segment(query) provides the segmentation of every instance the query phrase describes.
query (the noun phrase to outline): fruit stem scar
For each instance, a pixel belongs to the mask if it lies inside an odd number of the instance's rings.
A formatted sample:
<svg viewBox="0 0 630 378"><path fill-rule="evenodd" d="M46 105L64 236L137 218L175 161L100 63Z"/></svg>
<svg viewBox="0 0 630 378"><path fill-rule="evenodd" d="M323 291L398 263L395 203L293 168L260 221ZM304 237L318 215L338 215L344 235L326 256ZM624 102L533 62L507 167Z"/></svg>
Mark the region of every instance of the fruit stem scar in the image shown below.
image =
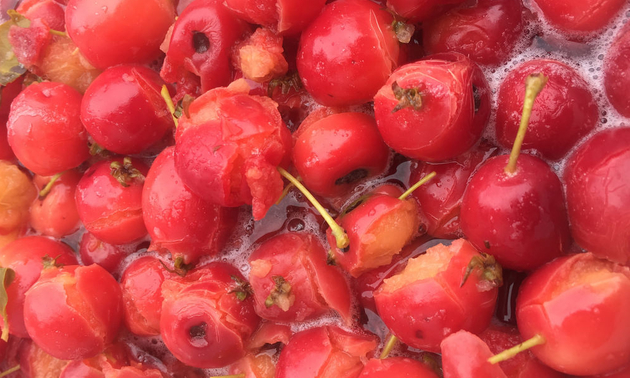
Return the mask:
<svg viewBox="0 0 630 378"><path fill-rule="evenodd" d="M422 96L418 88L410 88L406 89L399 86L398 82L394 82L392 85L392 90L395 97L399 102L394 108L391 113L395 113L398 111L411 106L414 110L421 110L423 104L422 100Z"/></svg>
<svg viewBox="0 0 630 378"><path fill-rule="evenodd" d="M175 118L175 113L176 109L174 104L167 87L166 85L163 85L161 91L161 95L163 99L164 99L168 109L171 114L172 117L176 128L177 126L178 128L178 120L176 116Z"/></svg>
<svg viewBox="0 0 630 378"><path fill-rule="evenodd" d="M508 164L505 168L505 172L508 174L515 174L517 161L527 129L529 122L535 99L544 87L548 79L547 77L540 73L528 75L526 82L526 91L523 108L523 111L517 135L510 155Z"/></svg>
<svg viewBox="0 0 630 378"><path fill-rule="evenodd" d="M488 360L489 363L494 364L493 365L511 358L521 352L529 349L535 346L546 343L546 339L542 335L538 334L533 337L525 341L524 342L491 357Z"/></svg>
<svg viewBox="0 0 630 378"><path fill-rule="evenodd" d="M49 193L57 180L66 172L64 171L63 171L52 176L50 180L45 186L39 193L39 197L40 199L44 199Z"/></svg>
<svg viewBox="0 0 630 378"><path fill-rule="evenodd" d="M434 171L425 176L406 191L399 197L398 198L400 201L404 200L417 189L424 184L436 176L436 172Z"/></svg>
<svg viewBox="0 0 630 378"><path fill-rule="evenodd" d="M331 229L332 233L336 240L337 248L344 249L348 247L349 243L349 239L344 229L338 225L336 221L332 218L324 208L304 186L299 181L283 168L279 167L277 168L279 173L302 192L304 195L311 203L325 220Z"/></svg>
<svg viewBox="0 0 630 378"><path fill-rule="evenodd" d="M398 341L398 338L392 334L387 341L379 357L379 359L386 359Z"/></svg>

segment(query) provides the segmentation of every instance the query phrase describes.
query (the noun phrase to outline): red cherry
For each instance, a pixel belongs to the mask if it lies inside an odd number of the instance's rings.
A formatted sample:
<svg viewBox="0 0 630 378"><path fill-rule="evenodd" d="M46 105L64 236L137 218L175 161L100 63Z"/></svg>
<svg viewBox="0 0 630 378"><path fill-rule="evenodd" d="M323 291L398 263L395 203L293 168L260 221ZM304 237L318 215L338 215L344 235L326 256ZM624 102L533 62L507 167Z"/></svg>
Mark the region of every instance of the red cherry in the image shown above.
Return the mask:
<svg viewBox="0 0 630 378"><path fill-rule="evenodd" d="M21 92L13 101L7 125L8 135L8 141L19 160L30 170L37 174L46 176L55 174L78 166L90 156L87 141L88 136L79 116L82 96L79 92L64 84L48 82L43 82L30 85Z"/></svg>
<svg viewBox="0 0 630 378"><path fill-rule="evenodd" d="M395 357L383 359L372 359L368 361L359 376L359 378L383 378L398 377L402 378L406 377L421 378L438 378L438 375L426 365L418 361L409 358Z"/></svg>
<svg viewBox="0 0 630 378"><path fill-rule="evenodd" d="M324 327L312 328L295 334L281 352L276 369L276 378L317 378L321 377L332 378L356 378L364 367L362 359L372 355L378 344L375 336L366 334L350 333L337 327L326 326ZM322 376L320 372L327 372Z"/></svg>
<svg viewBox="0 0 630 378"><path fill-rule="evenodd" d="M226 88L217 88L196 99L190 106L189 111L190 116L182 118L177 131L175 153L175 167L184 184L195 193L211 203L231 207L252 204L254 219L258 220L263 218L268 210L281 195L284 184L276 167L288 165L291 147L290 134L283 122L277 108L277 104L267 97L253 96L248 95L249 88L244 80L238 80Z"/></svg>
<svg viewBox="0 0 630 378"><path fill-rule="evenodd" d="M234 227L238 213L237 209L223 207L209 203L195 194L184 185L175 168L175 147L168 147L160 153L151 167L145 181L142 197L142 209L144 222L151 237L151 245L150 249L172 254L174 260L181 259L184 264L196 263L200 257L219 253L225 244Z"/></svg>
<svg viewBox="0 0 630 378"><path fill-rule="evenodd" d="M143 221L141 203L144 177L149 169L145 164L138 160L127 158L114 158L101 161L90 167L85 173L78 184L75 197L78 213L87 230L99 239L111 244L125 244L139 239L146 235L146 229Z"/></svg>
<svg viewBox="0 0 630 378"><path fill-rule="evenodd" d="M41 236L30 236L15 240L0 250L0 266L11 269L16 273L13 281L7 288L7 312L9 323L9 332L13 335L24 338L29 337L24 324L24 302L25 294L40 278L44 264L44 259L49 262L53 260L59 264L76 265L77 261L71 248L64 244Z"/></svg>
<svg viewBox="0 0 630 378"><path fill-rule="evenodd" d="M359 104L371 101L378 90L385 82L397 64L399 52L398 40L392 27L393 17L379 6L367 0L341 0L327 5L319 15L301 35L299 51L297 57L297 68L305 88L318 102L327 106L337 106Z"/></svg>
<svg viewBox="0 0 630 378"><path fill-rule="evenodd" d="M576 143L596 126L599 117L598 108L588 85L575 70L557 60L539 59L524 63L510 72L503 82L499 90L496 126L497 138L500 144L507 148L511 148L518 130L525 94L521 87L529 74L541 73L548 77L547 83L535 101L526 135L523 144L523 148L533 148L539 151L544 157L554 160L562 158Z"/></svg>
<svg viewBox="0 0 630 378"><path fill-rule="evenodd" d="M335 239L330 229L327 230L327 238L331 249L333 261L356 278L366 272L392 262L392 258L400 252L402 248L418 235L420 227L418 207L412 199L398 199L404 193L399 188L392 185L383 185L368 195L357 204L351 204L349 209L336 219L339 224L346 232L350 240L348 248L342 249L338 248Z"/></svg>
<svg viewBox="0 0 630 378"><path fill-rule="evenodd" d="M567 202L572 235L581 246L601 257L624 264L630 263L630 232L626 226L630 224L630 216L627 211L627 203L630 203L630 190L627 170L630 165L630 128L619 128L601 131L588 140L569 157L564 175L566 184Z"/></svg>
<svg viewBox="0 0 630 378"><path fill-rule="evenodd" d="M503 267L519 271L532 270L561 255L571 242L568 222L561 182L557 176L545 162L533 156L523 154L519 157L517 171L513 174L506 173L505 168L508 163L509 156L505 155L492 158L485 162L470 179L461 203L460 223L463 233L479 250L493 255Z"/></svg>
<svg viewBox="0 0 630 378"><path fill-rule="evenodd" d="M160 324L162 305L164 299L161 292L162 285L165 280L173 277L160 260L150 256L146 256L136 260L128 266L123 274L121 281L121 285L123 297L124 321L128 329L135 334L150 336L160 334Z"/></svg>
<svg viewBox="0 0 630 378"><path fill-rule="evenodd" d="M462 197L472 173L484 162L490 157L496 154L497 148L483 141L481 144L468 152L455 158L451 161L439 163L420 162L412 163L411 174L409 180L409 185L418 181L423 177L432 172L436 172L436 178L415 190L411 195L418 201L423 221L427 227L426 232L434 237L447 239L458 238L463 236L460 226L459 216Z"/></svg>
<svg viewBox="0 0 630 378"><path fill-rule="evenodd" d="M541 345L535 346L531 350L544 364L556 370L572 375L591 375L607 373L622 367L630 362L630 325L626 320L626 315L630 309L630 269L596 257L590 253L583 253L557 259L534 272L521 286L517 304L517 319L519 330L524 340L537 336L545 342Z"/></svg>
<svg viewBox="0 0 630 378"><path fill-rule="evenodd" d="M248 259L251 266L250 281L254 295L256 313L264 319L287 322L304 321L317 317L333 309L339 313L346 323L352 323L352 307L350 290L341 272L336 268L326 264L326 252L314 234L286 233L267 240L254 250Z"/></svg>
<svg viewBox="0 0 630 378"><path fill-rule="evenodd" d="M447 246L440 244L431 248L424 254L409 260L404 270L398 274L386 279L374 294L377 310L383 321L394 335L407 345L428 351L439 353L442 340L450 334L462 329L477 333L486 328L494 311L497 295L497 287L501 280L500 267L496 266L491 257L483 256L467 241L460 239Z"/></svg>
<svg viewBox="0 0 630 378"><path fill-rule="evenodd" d="M118 268L123 259L129 255L137 251L138 247L138 243L125 244L121 245L114 245L101 241L91 233L86 231L82 236L79 247L79 253L84 266L85 265L98 264L110 273L114 273Z"/></svg>
<svg viewBox="0 0 630 378"><path fill-rule="evenodd" d="M245 355L244 344L258 326L260 319L254 311L253 299L247 294L247 283L237 269L224 263L213 263L201 268L188 272L185 277L166 280L161 287L164 299L160 324L160 332L165 344L175 357L186 364L201 368L214 368L223 367L235 362Z"/></svg>
<svg viewBox="0 0 630 378"><path fill-rule="evenodd" d="M85 93L81 106L81 119L89 133L99 145L108 150L120 154L138 154L161 139L167 131L173 128L173 119L167 108L164 100L161 96L161 89L164 83L157 73L150 69L139 65L120 65L106 70L94 80Z"/></svg>
<svg viewBox="0 0 630 378"><path fill-rule="evenodd" d="M173 3L167 0L70 0L66 9L65 21L68 34L85 57L97 68L104 69L114 65L128 63L149 63L160 55L159 47L170 26L174 21L175 15Z"/></svg>
<svg viewBox="0 0 630 378"><path fill-rule="evenodd" d="M491 364L488 360L493 354L486 343L477 336L465 331L460 331L451 335L444 339L441 344L442 356L442 365L444 378L508 378L502 370L500 366Z"/></svg>
<svg viewBox="0 0 630 378"><path fill-rule="evenodd" d="M294 135L295 143L293 150L293 162L305 186L314 193L326 197L336 197L347 193L361 180L381 174L385 169L389 160L389 150L380 136L374 118L366 114L353 112L332 114L312 123L301 125Z"/></svg>
<svg viewBox="0 0 630 378"><path fill-rule="evenodd" d="M97 264L86 267L80 266L69 266L44 270L38 282L28 290L25 297L24 308L24 320L29 336L45 351L55 357L67 360L88 358L96 355L102 351L108 343L112 342L118 331L122 318L122 297L119 285L111 275Z"/></svg>
<svg viewBox="0 0 630 378"><path fill-rule="evenodd" d="M464 2L466 0L387 0L387 6L397 14L406 19L412 22L421 22L430 20L433 17L441 13L450 6Z"/></svg>
<svg viewBox="0 0 630 378"><path fill-rule="evenodd" d="M54 177L35 176L33 181L40 191L40 196L32 204L30 210L30 224L36 231L44 235L60 238L71 234L78 230L80 226L80 221L74 198L77 185L82 176L77 170L70 170L62 174L59 178Z"/></svg>
<svg viewBox="0 0 630 378"><path fill-rule="evenodd" d="M61 31L65 31L65 4L61 4L58 0L27 0L19 3L16 11L31 20L38 19L42 19L47 26L52 30Z"/></svg>
<svg viewBox="0 0 630 378"><path fill-rule="evenodd" d="M611 21L616 14L625 4L625 0L586 0L578 2L570 0L556 0L552 1L542 0L534 0L535 4L542 12L545 18L554 26L567 33L581 33L598 31Z"/></svg>
<svg viewBox="0 0 630 378"><path fill-rule="evenodd" d="M242 18L251 23L265 26L283 35L292 35L297 34L313 21L324 7L326 0L317 0L306 2L298 0L226 0L225 4Z"/></svg>
<svg viewBox="0 0 630 378"><path fill-rule="evenodd" d="M462 53L477 63L485 65L499 65L507 60L518 42L523 30L523 23L522 14L524 10L520 0L479 0L472 6L456 8L436 18L430 19L423 25L423 35L424 47L431 53L439 53L452 51Z"/></svg>
<svg viewBox="0 0 630 378"><path fill-rule="evenodd" d="M231 65L229 60L232 46L249 28L244 22L240 20L229 10L219 2L214 0L195 0L188 6L177 19L170 35L167 39L168 43L165 60L161 70L161 76L167 82L175 82L186 87L195 87L201 84L201 92L196 94L194 90L190 94L197 96L213 88L229 84L232 78L232 72ZM182 91L178 87L178 95Z"/></svg>
<svg viewBox="0 0 630 378"><path fill-rule="evenodd" d="M490 114L490 102L488 85L480 69L471 61L463 55L456 53L434 55L423 60L403 66L394 72L374 98L374 107L377 124L384 141L397 152L411 158L428 161L440 161L452 158L469 150L479 139Z"/></svg>
<svg viewBox="0 0 630 378"><path fill-rule="evenodd" d="M630 86L630 26L625 26L617 36L615 40L608 50L604 66L604 83L607 97L616 110L624 117L630 117L630 105L629 96L626 89Z"/></svg>

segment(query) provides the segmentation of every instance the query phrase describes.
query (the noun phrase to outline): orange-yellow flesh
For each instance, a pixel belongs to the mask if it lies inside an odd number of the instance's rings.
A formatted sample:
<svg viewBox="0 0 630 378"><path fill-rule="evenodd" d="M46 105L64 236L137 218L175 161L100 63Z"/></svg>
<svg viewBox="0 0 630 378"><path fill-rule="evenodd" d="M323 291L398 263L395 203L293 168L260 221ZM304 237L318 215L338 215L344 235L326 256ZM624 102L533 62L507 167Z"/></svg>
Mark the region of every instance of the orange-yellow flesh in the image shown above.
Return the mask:
<svg viewBox="0 0 630 378"><path fill-rule="evenodd" d="M76 46L69 37L53 36L51 42L45 49L43 53L43 58L38 66L41 76L51 81L64 83L83 93L94 79L99 75L101 71L93 67L78 51Z"/></svg>
<svg viewBox="0 0 630 378"><path fill-rule="evenodd" d="M261 354L251 358L251 366L252 370L257 378L275 378L275 365L271 356L265 354Z"/></svg>
<svg viewBox="0 0 630 378"><path fill-rule="evenodd" d="M415 206L401 206L400 208L389 213L373 226L370 233L366 234L362 239L364 251L363 263L359 272L364 272L391 263L393 256L399 253L404 246L409 243L417 231L419 224L416 214Z"/></svg>
<svg viewBox="0 0 630 378"><path fill-rule="evenodd" d="M615 263L600 259L590 259L588 260L579 260L574 263L565 278L557 280L557 285L553 291L552 298L557 296L573 287L580 286L590 286L595 289L599 284L609 280L619 275L623 275L623 273L615 273Z"/></svg>
<svg viewBox="0 0 630 378"><path fill-rule="evenodd" d="M28 220L29 212L29 207L37 195L37 190L27 175L20 170L18 166L9 162L0 160L0 234L12 234L25 225Z"/></svg>
<svg viewBox="0 0 630 378"><path fill-rule="evenodd" d="M317 376L317 378L339 378L339 372L349 372L355 370L361 371L362 365L359 357L352 356L342 351L334 350Z"/></svg>
<svg viewBox="0 0 630 378"><path fill-rule="evenodd" d="M409 260L404 270L399 274L383 281L383 291L389 293L393 292L414 282L434 277L439 273L446 270L451 259L455 253L448 247L440 244L431 248L424 254Z"/></svg>

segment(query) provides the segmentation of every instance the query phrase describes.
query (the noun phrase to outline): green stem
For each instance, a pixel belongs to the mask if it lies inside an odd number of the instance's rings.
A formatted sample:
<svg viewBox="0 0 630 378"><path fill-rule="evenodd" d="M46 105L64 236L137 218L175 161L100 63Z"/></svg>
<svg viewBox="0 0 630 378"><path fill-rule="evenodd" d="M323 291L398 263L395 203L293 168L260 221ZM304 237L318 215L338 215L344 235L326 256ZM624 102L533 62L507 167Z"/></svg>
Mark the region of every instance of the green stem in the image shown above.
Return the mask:
<svg viewBox="0 0 630 378"><path fill-rule="evenodd" d="M492 364L496 364L511 358L521 352L529 349L535 346L544 344L547 340L541 335L536 335L529 339L524 342L491 357L487 360Z"/></svg>
<svg viewBox="0 0 630 378"><path fill-rule="evenodd" d="M52 176L50 180L46 185L39 193L39 198L43 199L49 194L56 181L65 173L65 171L56 174Z"/></svg>
<svg viewBox="0 0 630 378"><path fill-rule="evenodd" d="M173 119L176 128L177 126L178 128L178 120L176 116L175 118L175 113L176 109L172 99L169 92L167 85L163 85L161 91L161 96L162 96Z"/></svg>
<svg viewBox="0 0 630 378"><path fill-rule="evenodd" d="M436 172L434 171L425 176L405 192L397 199L401 200L404 200L418 188L436 176Z"/></svg>
<svg viewBox="0 0 630 378"><path fill-rule="evenodd" d="M1 373L0 374L0 378L3 377L4 377L19 370L21 368L19 364Z"/></svg>
<svg viewBox="0 0 630 378"><path fill-rule="evenodd" d="M387 358L398 341L397 337L392 334L389 338L384 347L381 353L379 359L383 359Z"/></svg>

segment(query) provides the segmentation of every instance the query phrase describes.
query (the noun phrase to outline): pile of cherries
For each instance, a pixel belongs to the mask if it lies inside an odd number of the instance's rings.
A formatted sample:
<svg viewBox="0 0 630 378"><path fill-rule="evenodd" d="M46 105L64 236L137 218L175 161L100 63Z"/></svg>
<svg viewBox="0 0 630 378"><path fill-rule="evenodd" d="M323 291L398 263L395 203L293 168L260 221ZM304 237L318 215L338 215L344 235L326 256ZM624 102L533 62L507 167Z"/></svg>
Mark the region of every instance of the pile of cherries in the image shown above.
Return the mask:
<svg viewBox="0 0 630 378"><path fill-rule="evenodd" d="M5 22L0 28L0 377L95 378L404 378L555 378L564 377L621 378L630 376L630 156L630 3L626 0L270 0L2 0ZM585 77L584 56L598 59L593 77Z"/></svg>

